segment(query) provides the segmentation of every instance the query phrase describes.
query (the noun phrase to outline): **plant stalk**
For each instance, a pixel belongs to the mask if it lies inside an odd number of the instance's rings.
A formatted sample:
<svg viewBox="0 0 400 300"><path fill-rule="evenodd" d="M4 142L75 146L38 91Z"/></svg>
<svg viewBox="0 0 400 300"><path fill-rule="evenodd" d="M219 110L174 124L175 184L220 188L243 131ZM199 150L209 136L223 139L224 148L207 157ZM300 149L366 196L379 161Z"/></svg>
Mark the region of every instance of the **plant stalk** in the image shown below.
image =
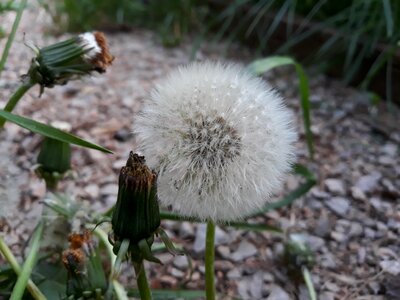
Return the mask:
<svg viewBox="0 0 400 300"><path fill-rule="evenodd" d="M143 260L139 263L133 262L133 267L134 265L135 272L137 279L137 286L139 290L141 298L141 300L151 300L152 298L151 292L147 279L145 270Z"/></svg>
<svg viewBox="0 0 400 300"><path fill-rule="evenodd" d="M16 32L19 26L20 21L24 10L27 3L27 0L21 0L12 28L4 49L0 62L0 74L4 68L5 64L7 60L10 49L12 44L15 37Z"/></svg>
<svg viewBox="0 0 400 300"><path fill-rule="evenodd" d="M12 112L15 107L24 94L35 84L29 80L27 80L22 83L11 97L4 108L4 111L11 112ZM0 117L0 129L2 129L3 128L6 121L6 119Z"/></svg>
<svg viewBox="0 0 400 300"><path fill-rule="evenodd" d="M3 239L0 236L0 251L3 255L6 260L10 265L16 274L19 275L21 274L21 268L16 259L9 248L5 243ZM31 279L29 279L27 284L27 288L30 293L35 300L46 300L46 298L39 289L34 283Z"/></svg>
<svg viewBox="0 0 400 300"><path fill-rule="evenodd" d="M35 265L37 260L37 256L39 251L41 238L42 237L43 227L44 227L41 221L36 228L33 234L32 239L31 248L25 262L24 263L21 270L16 283L14 287L11 295L10 300L17 300L22 299L23 295L33 269Z"/></svg>
<svg viewBox="0 0 400 300"><path fill-rule="evenodd" d="M316 292L313 284L310 272L309 272L308 268L304 267L302 270L304 280L306 284L307 290L308 288L309 295L311 300L317 300Z"/></svg>
<svg viewBox="0 0 400 300"><path fill-rule="evenodd" d="M208 300L215 300L216 289L215 286L215 280L214 276L215 272L214 268L215 252L214 246L215 242L215 225L212 221L208 221L207 225L206 236L205 259L205 276L206 298Z"/></svg>

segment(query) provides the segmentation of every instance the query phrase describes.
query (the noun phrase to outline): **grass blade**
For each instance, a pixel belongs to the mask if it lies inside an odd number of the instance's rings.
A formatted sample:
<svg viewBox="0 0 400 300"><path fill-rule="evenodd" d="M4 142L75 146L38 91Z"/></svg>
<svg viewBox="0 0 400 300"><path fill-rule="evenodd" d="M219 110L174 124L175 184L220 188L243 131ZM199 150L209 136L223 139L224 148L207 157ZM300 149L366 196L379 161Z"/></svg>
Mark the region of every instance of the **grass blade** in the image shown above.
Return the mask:
<svg viewBox="0 0 400 300"><path fill-rule="evenodd" d="M313 138L311 130L311 118L310 113L311 107L309 97L309 88L308 79L306 75L302 66L293 59L289 57L285 56L272 56L270 57L254 61L247 68L249 71L257 75L260 75L274 68L281 66L288 65L292 65L295 67L297 75L299 79L299 86L304 125L305 129L305 133L307 145L309 153L311 159L313 159L314 155Z"/></svg>
<svg viewBox="0 0 400 300"><path fill-rule="evenodd" d="M384 12L386 22L387 36L388 38L392 36L393 34L394 23L393 21L392 10L390 2L390 0L382 0L382 1Z"/></svg>
<svg viewBox="0 0 400 300"><path fill-rule="evenodd" d="M32 236L32 241L31 248L29 252L28 256L23 266L20 274L14 287L11 295L10 300L17 300L22 299L23 295L31 274L34 267L36 263L37 257L38 251L39 253L40 242L43 230L43 223L40 222Z"/></svg>
<svg viewBox="0 0 400 300"><path fill-rule="evenodd" d="M10 49L12 44L22 16L22 14L24 10L27 3L27 0L21 0L20 4L18 8L16 16L9 36L4 49L0 62L0 75L4 67L7 60Z"/></svg>
<svg viewBox="0 0 400 300"><path fill-rule="evenodd" d="M15 115L0 109L0 117L5 119L20 126L33 132L49 138L83 147L97 150L108 153L112 153L112 151L95 144L82 139L74 135L65 132L45 124L20 116Z"/></svg>

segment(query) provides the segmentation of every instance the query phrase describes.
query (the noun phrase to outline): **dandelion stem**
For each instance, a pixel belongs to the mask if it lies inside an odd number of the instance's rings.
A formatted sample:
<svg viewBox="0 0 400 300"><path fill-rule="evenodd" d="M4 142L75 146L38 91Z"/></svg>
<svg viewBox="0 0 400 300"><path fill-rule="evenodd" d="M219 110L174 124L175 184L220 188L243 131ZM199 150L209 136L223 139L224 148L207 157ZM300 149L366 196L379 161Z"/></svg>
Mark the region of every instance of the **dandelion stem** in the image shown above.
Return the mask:
<svg viewBox="0 0 400 300"><path fill-rule="evenodd" d="M15 107L24 94L35 84L29 80L27 80L21 84L15 92L11 97L4 108L4 111L8 112L12 112ZM6 119L0 117L0 129L2 129L3 128L6 121Z"/></svg>
<svg viewBox="0 0 400 300"><path fill-rule="evenodd" d="M21 275L21 268L17 261L15 257L12 253L10 249L6 244L2 238L0 236L0 254L1 252L6 260L7 260L11 267L17 275ZM30 278L27 283L27 289L35 300L46 300L46 298Z"/></svg>
<svg viewBox="0 0 400 300"><path fill-rule="evenodd" d="M147 279L145 270L143 260L140 263L134 262L133 263L137 279L137 286L139 290L141 298L141 300L151 300L152 298L151 292Z"/></svg>
<svg viewBox="0 0 400 300"><path fill-rule="evenodd" d="M206 296L206 300L215 300L215 294L216 294L214 274L215 273L214 266L215 251L214 247L215 241L215 225L212 221L208 221L207 226L206 237L205 260L205 274Z"/></svg>

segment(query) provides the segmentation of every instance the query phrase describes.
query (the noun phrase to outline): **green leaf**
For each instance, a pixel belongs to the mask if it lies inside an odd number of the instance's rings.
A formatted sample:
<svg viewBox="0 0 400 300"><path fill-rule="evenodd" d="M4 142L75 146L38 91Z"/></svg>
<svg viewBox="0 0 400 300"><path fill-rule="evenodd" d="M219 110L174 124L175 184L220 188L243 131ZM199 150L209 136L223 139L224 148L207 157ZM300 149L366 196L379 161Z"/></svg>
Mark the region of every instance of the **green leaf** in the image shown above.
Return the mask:
<svg viewBox="0 0 400 300"><path fill-rule="evenodd" d="M77 145L83 147L97 150L108 153L113 153L112 151L95 144L82 139L78 137L55 128L45 124L20 116L12 114L3 110L0 110L0 117L1 117L7 120L33 132L41 135L47 137L64 142Z"/></svg>
<svg viewBox="0 0 400 300"><path fill-rule="evenodd" d="M156 300L169 299L179 299L177 298L186 299L200 299L205 297L205 292L200 290L168 290L152 289L152 293L153 297ZM129 289L128 292L128 297L140 297L140 295L139 290L135 289Z"/></svg>
<svg viewBox="0 0 400 300"><path fill-rule="evenodd" d="M302 66L293 59L289 57L283 56L273 56L266 58L257 60L248 65L247 70L256 75L260 75L274 68L281 66L288 65L292 65L295 67L299 81L299 85L301 100L301 104L303 115L303 119L305 130L306 140L310 157L312 160L314 156L313 139L311 129L311 122L310 111L311 107L309 97L309 88L308 79L306 75Z"/></svg>

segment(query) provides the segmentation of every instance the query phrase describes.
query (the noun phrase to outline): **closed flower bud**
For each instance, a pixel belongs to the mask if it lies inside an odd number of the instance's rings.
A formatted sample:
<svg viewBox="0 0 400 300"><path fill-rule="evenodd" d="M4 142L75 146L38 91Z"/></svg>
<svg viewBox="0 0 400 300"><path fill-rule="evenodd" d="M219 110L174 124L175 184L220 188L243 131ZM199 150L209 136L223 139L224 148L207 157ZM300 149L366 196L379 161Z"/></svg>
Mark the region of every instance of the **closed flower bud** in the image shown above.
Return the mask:
<svg viewBox="0 0 400 300"><path fill-rule="evenodd" d="M64 175L67 171L71 169L71 148L70 144L51 138L45 137L42 142L39 154L37 158L38 168L37 166L36 172L40 178L43 178L46 182L47 188L54 190L56 189L57 183ZM68 129L64 127L64 123L55 123L55 122L51 125L60 129Z"/></svg>
<svg viewBox="0 0 400 300"><path fill-rule="evenodd" d="M144 157L131 152L128 160L126 166L121 169L119 177L119 186L118 197L112 219L112 223L115 239L121 241L124 239L129 239L132 245L137 245L142 239L146 240L151 245L154 235L160 224L159 208L157 200L156 178L156 174L146 166Z"/></svg>
<svg viewBox="0 0 400 300"><path fill-rule="evenodd" d="M105 72L108 66L112 64L114 57L110 54L105 36L100 32L88 32L75 37L46 47L40 48L33 46L32 49L38 54L33 59L29 70L27 76L31 82L40 84L42 93L45 87L50 88L56 85L61 85L65 84L70 80L79 78L83 75L87 75L94 71L101 73Z"/></svg>

